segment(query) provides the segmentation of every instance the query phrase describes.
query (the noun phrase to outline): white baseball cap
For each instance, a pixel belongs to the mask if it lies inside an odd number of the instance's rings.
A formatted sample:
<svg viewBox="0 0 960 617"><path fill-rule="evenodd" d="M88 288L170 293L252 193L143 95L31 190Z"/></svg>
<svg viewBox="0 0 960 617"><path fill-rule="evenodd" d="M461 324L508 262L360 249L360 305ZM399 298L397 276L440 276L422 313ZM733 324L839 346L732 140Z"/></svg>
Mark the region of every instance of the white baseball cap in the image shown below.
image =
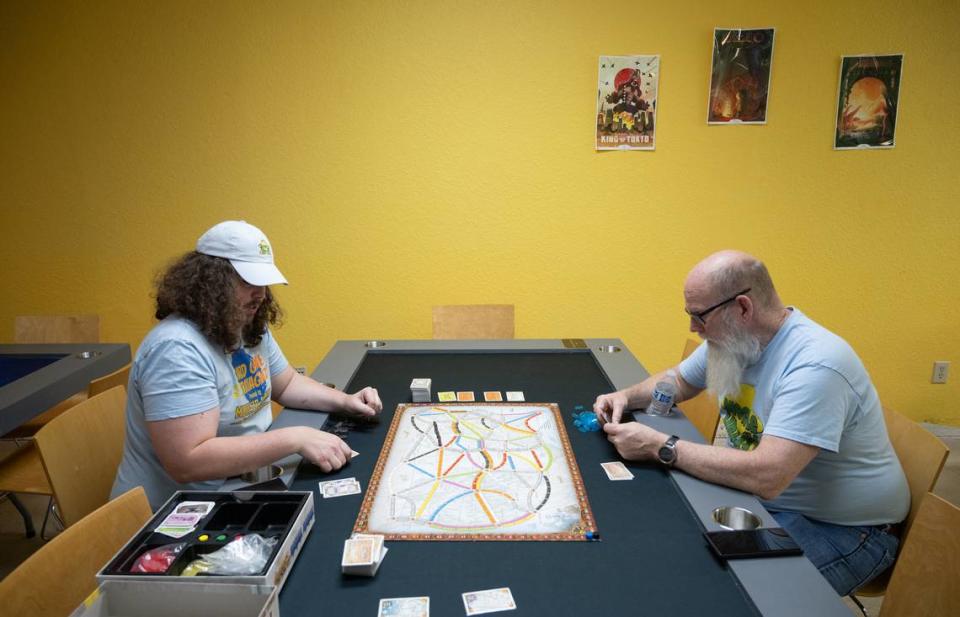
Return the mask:
<svg viewBox="0 0 960 617"><path fill-rule="evenodd" d="M200 237L196 246L197 253L228 259L240 277L249 284L259 286L266 286L278 284L288 284L286 279L275 265L272 248L264 233L258 228L243 221L224 221L211 228Z"/></svg>

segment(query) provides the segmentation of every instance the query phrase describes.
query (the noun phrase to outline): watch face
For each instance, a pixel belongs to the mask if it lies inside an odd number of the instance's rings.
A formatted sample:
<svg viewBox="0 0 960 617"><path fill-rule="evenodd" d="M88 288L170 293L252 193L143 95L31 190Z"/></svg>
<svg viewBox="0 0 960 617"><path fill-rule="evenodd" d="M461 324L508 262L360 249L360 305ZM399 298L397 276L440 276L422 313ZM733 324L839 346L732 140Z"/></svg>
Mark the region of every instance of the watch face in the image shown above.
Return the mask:
<svg viewBox="0 0 960 617"><path fill-rule="evenodd" d="M659 449L658 453L658 457L662 463L672 463L675 459L676 454L673 448L664 446Z"/></svg>

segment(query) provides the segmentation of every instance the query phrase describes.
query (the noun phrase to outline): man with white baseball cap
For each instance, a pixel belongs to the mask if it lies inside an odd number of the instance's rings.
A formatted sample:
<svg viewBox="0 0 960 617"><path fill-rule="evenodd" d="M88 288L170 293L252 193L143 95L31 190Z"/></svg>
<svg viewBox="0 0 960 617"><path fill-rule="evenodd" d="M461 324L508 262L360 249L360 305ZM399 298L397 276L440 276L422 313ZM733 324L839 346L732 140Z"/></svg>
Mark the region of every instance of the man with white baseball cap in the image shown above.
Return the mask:
<svg viewBox="0 0 960 617"><path fill-rule="evenodd" d="M224 221L211 228L199 238L196 248L198 253L227 259L245 282L257 286L265 286L288 283L286 279L275 265L273 251L269 241L261 230L245 221Z"/></svg>
<svg viewBox="0 0 960 617"><path fill-rule="evenodd" d="M216 490L224 479L263 467L296 452L326 472L339 469L348 462L353 451L337 436L308 427L288 427L266 432L272 421L271 400L295 408L342 412L358 416L376 416L383 409L377 391L369 386L349 396L297 373L288 363L268 327L279 323L282 312L269 286L288 283L275 264L273 248L262 230L244 221L226 221L213 226L200 237L195 248L170 265L157 282L155 317L160 320L144 339L132 364L128 392L125 448L111 495L117 496L136 486L143 486L155 510L177 490Z"/></svg>

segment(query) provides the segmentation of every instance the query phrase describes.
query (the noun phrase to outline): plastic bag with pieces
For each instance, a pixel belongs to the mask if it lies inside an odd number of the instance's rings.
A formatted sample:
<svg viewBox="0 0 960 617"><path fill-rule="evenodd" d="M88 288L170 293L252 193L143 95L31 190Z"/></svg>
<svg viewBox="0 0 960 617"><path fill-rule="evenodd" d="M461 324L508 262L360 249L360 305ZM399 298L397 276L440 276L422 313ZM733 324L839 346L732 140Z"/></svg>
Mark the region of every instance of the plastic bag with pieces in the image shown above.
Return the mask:
<svg viewBox="0 0 960 617"><path fill-rule="evenodd" d="M220 549L205 555L193 561L181 572L181 576L195 576L199 574L218 575L256 575L264 568L278 540L276 537L266 538L257 534L249 534L235 539Z"/></svg>

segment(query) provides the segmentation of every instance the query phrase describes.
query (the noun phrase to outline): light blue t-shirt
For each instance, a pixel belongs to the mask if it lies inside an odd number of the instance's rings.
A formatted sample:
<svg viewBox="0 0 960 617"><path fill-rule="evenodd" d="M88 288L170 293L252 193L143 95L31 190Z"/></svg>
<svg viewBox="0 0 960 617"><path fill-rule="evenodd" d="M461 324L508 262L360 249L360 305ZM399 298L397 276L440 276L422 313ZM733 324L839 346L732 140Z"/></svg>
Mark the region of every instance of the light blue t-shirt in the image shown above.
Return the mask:
<svg viewBox="0 0 960 617"><path fill-rule="evenodd" d="M289 365L268 329L259 345L227 352L207 339L190 320L172 316L158 323L143 341L132 364L126 404L126 435L123 456L111 494L111 499L137 486L143 486L153 509L158 509L176 490L217 490L224 479L179 484L168 475L157 458L147 428L149 422L188 416L219 406L220 418L217 436L234 436L265 431L272 423L271 400L271 379Z"/></svg>
<svg viewBox="0 0 960 617"><path fill-rule="evenodd" d="M820 448L819 452L780 496L763 504L772 509L798 512L816 520L845 525L875 525L899 522L906 517L910 504L909 489L902 469L888 437L879 397L860 359L844 340L813 321L794 308L780 329L763 351L759 361L745 371L739 395L734 400L727 396L721 403L721 415L731 446L746 450L755 449L764 435L771 435ZM684 380L697 387L706 387L707 345L702 345L679 365L680 373Z"/></svg>

